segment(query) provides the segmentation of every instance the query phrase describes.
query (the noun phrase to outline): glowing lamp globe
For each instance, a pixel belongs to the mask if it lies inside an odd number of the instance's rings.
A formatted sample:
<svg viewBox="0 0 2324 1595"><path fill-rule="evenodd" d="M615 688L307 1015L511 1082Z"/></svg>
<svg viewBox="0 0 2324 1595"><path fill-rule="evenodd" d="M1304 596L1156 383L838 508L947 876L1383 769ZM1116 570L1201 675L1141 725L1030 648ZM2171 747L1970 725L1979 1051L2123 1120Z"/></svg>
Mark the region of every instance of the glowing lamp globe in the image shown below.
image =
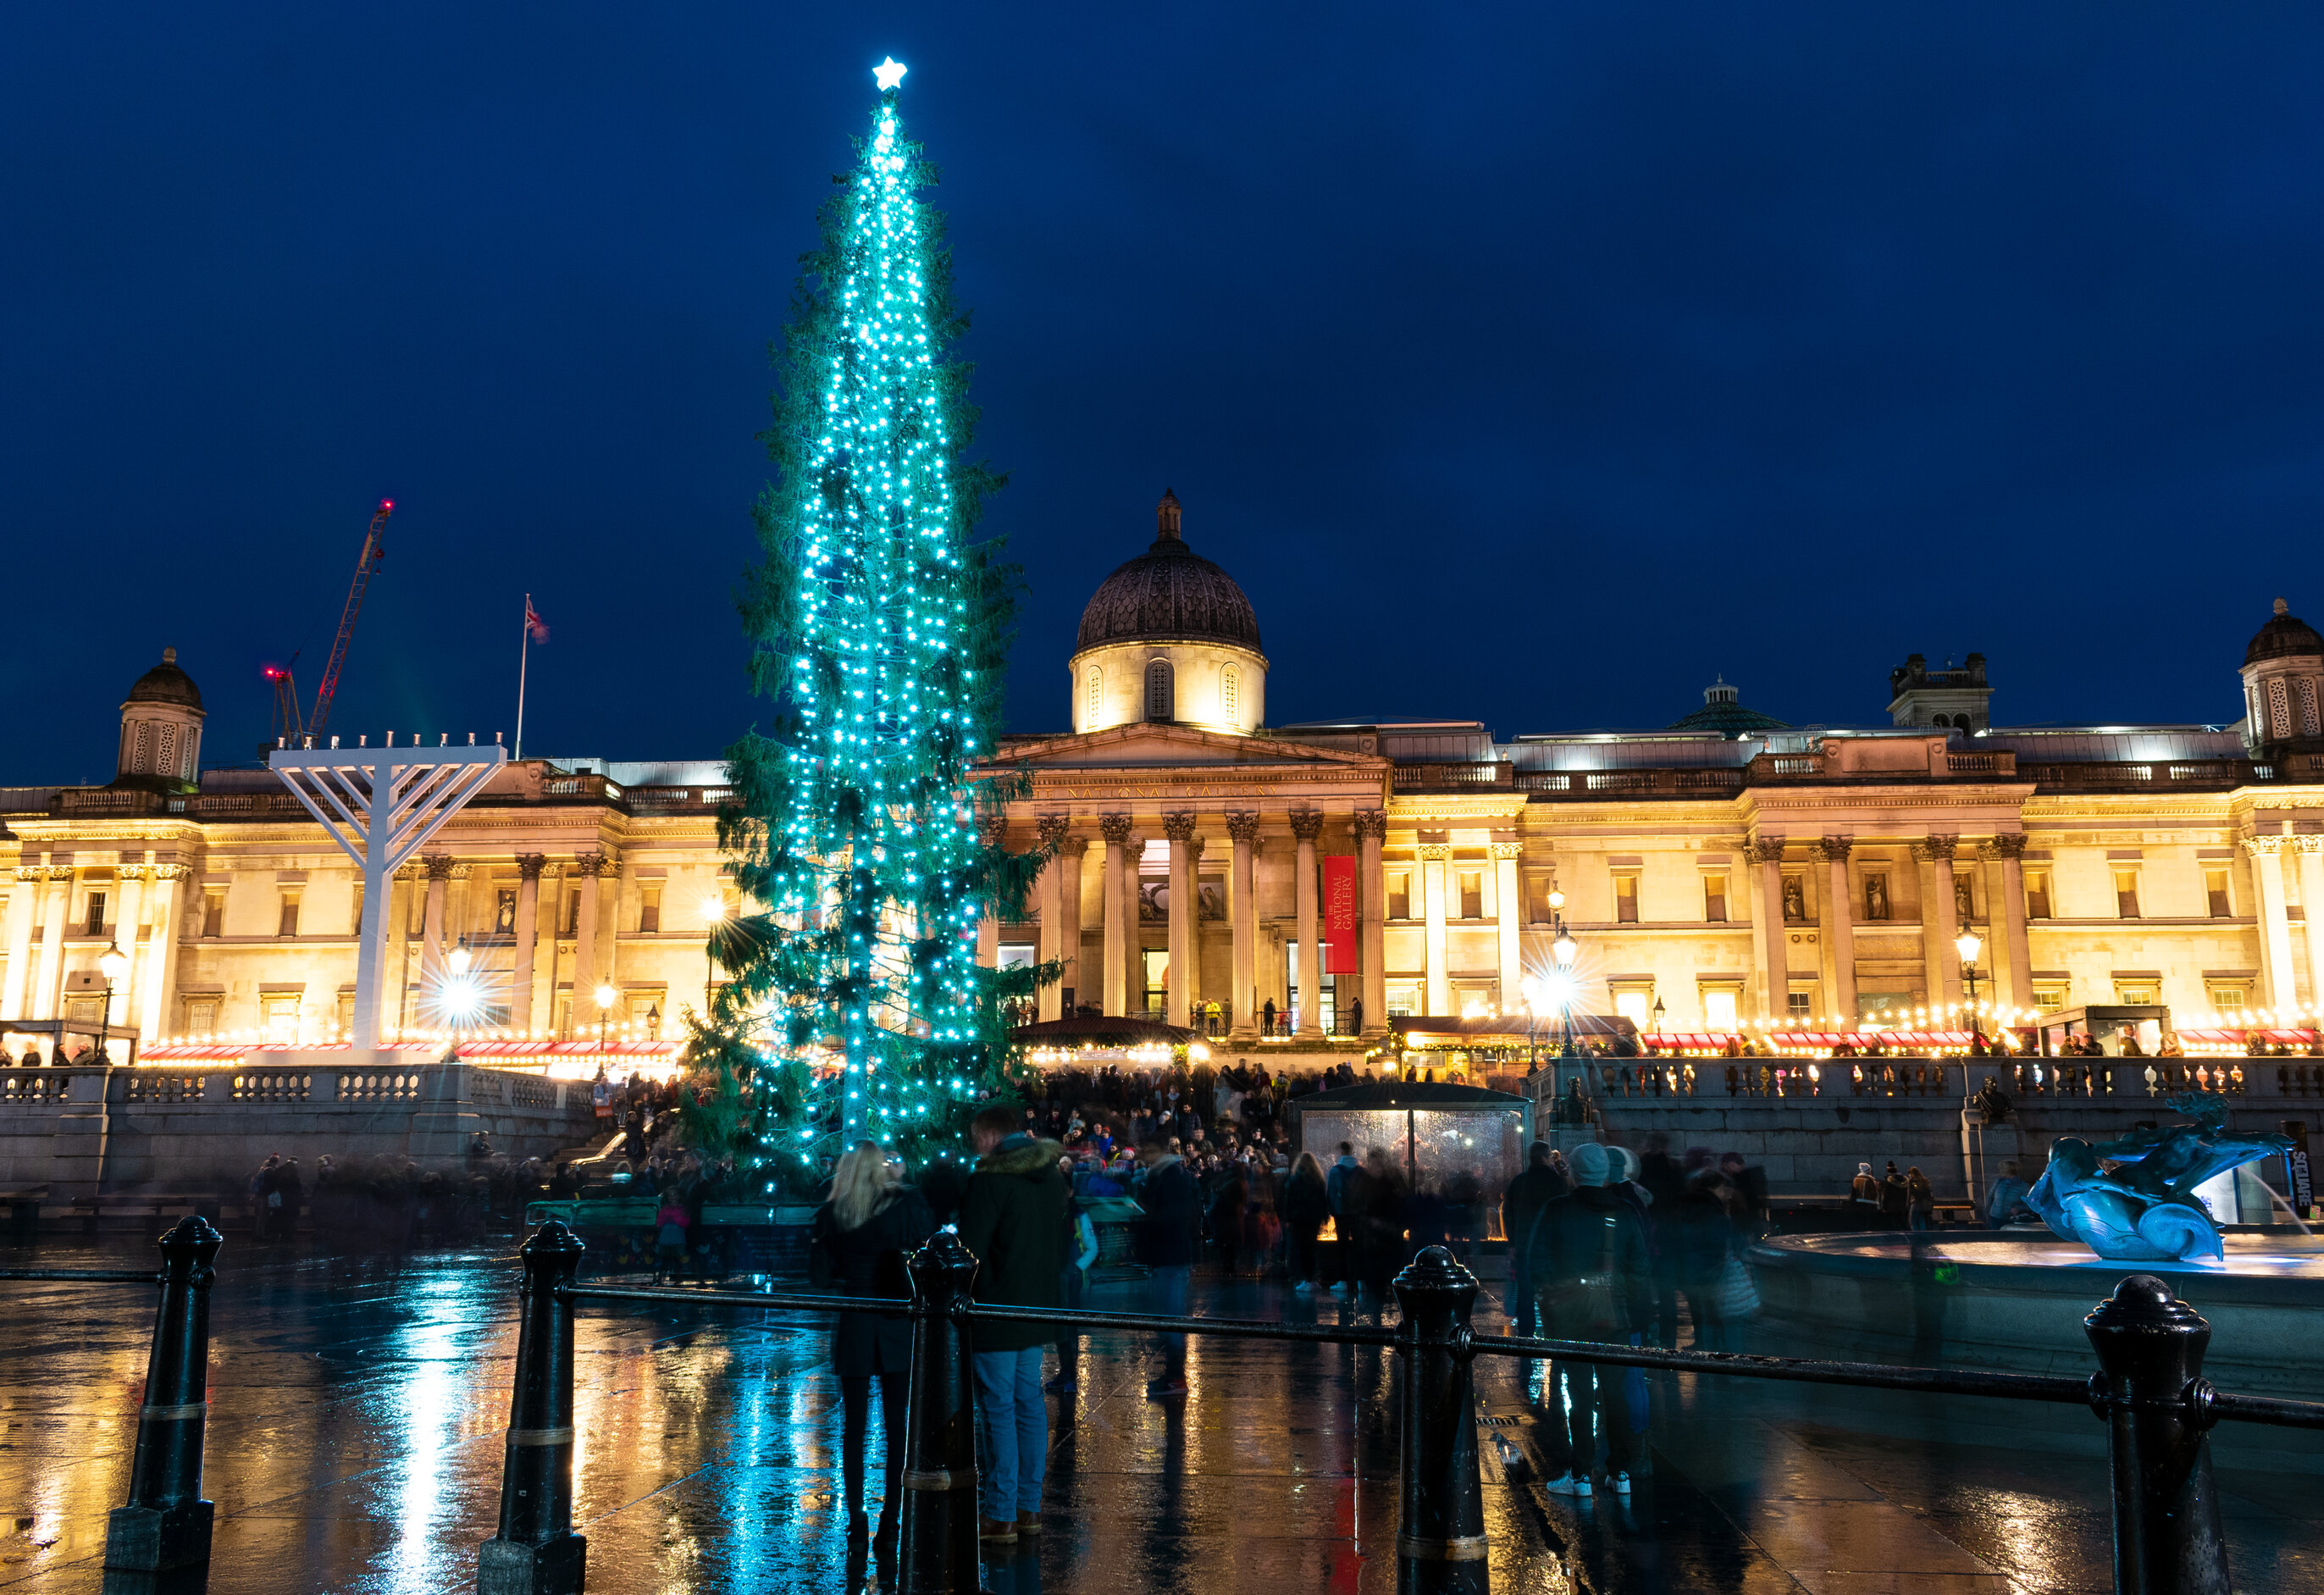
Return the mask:
<svg viewBox="0 0 2324 1595"><path fill-rule="evenodd" d="M119 949L116 942L109 945L107 950L98 960L99 967L108 982L118 982L126 973L130 966L130 958Z"/></svg>
<svg viewBox="0 0 2324 1595"><path fill-rule="evenodd" d="M1962 963L1973 963L1977 962L1982 948L1982 939L1972 930L1965 930L1956 938L1955 945Z"/></svg>

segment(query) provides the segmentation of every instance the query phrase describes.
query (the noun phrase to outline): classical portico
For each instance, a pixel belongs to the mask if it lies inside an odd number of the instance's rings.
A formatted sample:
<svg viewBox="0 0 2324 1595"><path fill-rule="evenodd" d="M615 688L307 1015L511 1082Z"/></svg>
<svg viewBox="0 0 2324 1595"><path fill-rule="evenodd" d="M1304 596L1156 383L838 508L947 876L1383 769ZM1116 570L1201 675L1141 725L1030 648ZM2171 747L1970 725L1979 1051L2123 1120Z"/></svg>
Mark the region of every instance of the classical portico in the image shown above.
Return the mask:
<svg viewBox="0 0 2324 1595"><path fill-rule="evenodd" d="M1312 980L1321 956L1320 876L1324 857L1343 853L1358 859L1360 916L1356 975L1335 977L1343 1028L1360 1000L1366 1033L1386 1032L1379 957L1380 840L1385 834L1389 763L1381 758L1292 742L1148 722L1089 733L1004 742L995 763L1028 777L1031 791L1005 805L1005 844L1015 850L1055 849L1024 919L1001 927L1001 943L1066 961L1065 979L1043 993L1038 1012L1059 1018L1068 1004L1109 1014L1144 1014L1153 995L1169 1023L1194 1024L1213 1002L1233 1039L1254 1041L1268 1002L1280 1016L1297 1010L1299 1037L1321 1041L1326 1032Z"/></svg>

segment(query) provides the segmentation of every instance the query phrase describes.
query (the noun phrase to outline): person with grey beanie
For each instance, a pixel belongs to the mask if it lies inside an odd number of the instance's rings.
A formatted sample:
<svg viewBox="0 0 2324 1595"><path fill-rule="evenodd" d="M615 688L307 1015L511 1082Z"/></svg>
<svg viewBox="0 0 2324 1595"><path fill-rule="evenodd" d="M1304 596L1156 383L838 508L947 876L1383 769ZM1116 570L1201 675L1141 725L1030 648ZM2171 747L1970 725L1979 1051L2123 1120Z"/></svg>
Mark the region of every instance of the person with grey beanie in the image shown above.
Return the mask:
<svg viewBox="0 0 2324 1595"><path fill-rule="evenodd" d="M1575 1189L1543 1207L1526 1264L1537 1293L1543 1335L1549 1338L1623 1345L1651 1324L1653 1316L1652 1266L1645 1223L1637 1207L1609 1184L1613 1164L1604 1146L1586 1142L1568 1155ZM1607 1483L1619 1495L1630 1491L1629 1466L1640 1439L1630 1428L1619 1368L1563 1360L1554 1367L1542 1438L1545 1465L1555 1472L1545 1488L1553 1493L1589 1497L1601 1441L1605 1448Z"/></svg>

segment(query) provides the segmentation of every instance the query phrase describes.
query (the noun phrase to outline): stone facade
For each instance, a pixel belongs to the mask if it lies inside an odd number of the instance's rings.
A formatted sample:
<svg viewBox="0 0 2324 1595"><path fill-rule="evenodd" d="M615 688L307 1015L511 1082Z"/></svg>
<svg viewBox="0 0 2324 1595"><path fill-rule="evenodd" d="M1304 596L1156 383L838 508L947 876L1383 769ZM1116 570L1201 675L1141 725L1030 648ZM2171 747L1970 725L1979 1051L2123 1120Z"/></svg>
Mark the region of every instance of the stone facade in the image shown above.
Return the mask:
<svg viewBox="0 0 2324 1595"><path fill-rule="evenodd" d="M1057 849L1023 917L983 927L987 960L1063 959L1066 978L1038 999L1044 1019L1073 1007L1196 1019L1214 1002L1231 1036L1249 1043L1270 1001L1312 1042L1384 1037L1389 1016L1517 1013L1526 973L1549 967L1555 893L1579 948L1583 1007L1683 1031L1855 1023L1978 1000L2017 1010L2160 1003L2188 1016L2317 1008L2324 987L2324 749L2304 708L2324 680L2324 640L2282 611L2252 641L2242 695L2266 724L1993 727L1986 660L1932 668L1917 654L1891 676L1886 722L1798 731L1744 705L1726 682L1668 729L1496 738L1479 722L1333 721L1266 729L1258 618L1226 573L1185 550L1176 498L1165 497L1154 548L1111 576L1084 613L1064 732L1001 738L993 763L1030 783L998 818L1007 846ZM21 1054L10 1019L133 1028L145 1037L231 1035L312 1045L346 1026L359 914L389 914L388 1028L430 1028L446 960L466 945L489 993L486 1028L563 1037L670 1025L703 987L711 921L735 906L715 839L721 767L554 759L509 764L396 880L386 905L363 904L355 870L267 772L217 770L178 786L151 774L163 715L198 729L198 693L172 662L124 704L123 770L106 788L0 788L0 1037ZM1354 861L1357 920L1348 968L1316 976L1322 874L1336 854ZM1180 672L1163 697L1116 694L1104 673L1160 659ZM96 961L116 942L132 963L106 1007ZM1978 965L1964 971L1954 941L1965 927L1984 938ZM1216 678L1229 662L1239 671L1232 714Z"/></svg>

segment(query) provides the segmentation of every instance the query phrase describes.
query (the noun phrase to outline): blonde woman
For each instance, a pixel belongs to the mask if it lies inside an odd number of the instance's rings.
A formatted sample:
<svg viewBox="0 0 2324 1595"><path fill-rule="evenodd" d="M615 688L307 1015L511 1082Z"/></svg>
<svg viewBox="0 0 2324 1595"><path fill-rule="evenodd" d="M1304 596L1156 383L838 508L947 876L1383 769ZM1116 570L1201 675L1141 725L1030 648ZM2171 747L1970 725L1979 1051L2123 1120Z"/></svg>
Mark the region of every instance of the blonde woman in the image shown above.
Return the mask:
<svg viewBox="0 0 2324 1595"><path fill-rule="evenodd" d="M904 1257L927 1240L935 1226L919 1191L900 1182L900 1168L881 1148L866 1139L842 1157L834 1173L831 1199L816 1212L810 1253L810 1277L848 1296L910 1297ZM911 1336L908 1318L869 1314L843 1314L834 1325L832 1351L844 1399L843 1479L850 1538L862 1539L868 1528L862 1501L871 1384L879 1378L886 1459L883 1507L877 1542L883 1554L891 1554L900 1528L900 1489Z"/></svg>

